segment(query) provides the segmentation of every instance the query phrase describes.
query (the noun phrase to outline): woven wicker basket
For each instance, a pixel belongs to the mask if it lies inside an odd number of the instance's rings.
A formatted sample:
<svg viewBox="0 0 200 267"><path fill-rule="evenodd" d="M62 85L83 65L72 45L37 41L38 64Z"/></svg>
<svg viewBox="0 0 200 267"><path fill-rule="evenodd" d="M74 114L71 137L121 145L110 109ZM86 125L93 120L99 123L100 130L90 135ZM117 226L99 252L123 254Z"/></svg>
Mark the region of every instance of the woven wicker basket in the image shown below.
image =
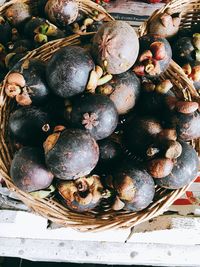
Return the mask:
<svg viewBox="0 0 200 267"><path fill-rule="evenodd" d="M4 92L4 82L0 92L0 119L1 123L0 134L0 175L5 181L9 189L15 192L20 199L34 212L43 216L54 222L67 227L71 227L83 231L98 231L108 229L113 229L121 227L129 228L141 223L161 214L178 198L187 190L188 186L178 190L169 190L157 187L154 200L147 209L137 213L125 211L118 211L118 212L110 210L101 212L92 211L81 214L76 213L67 209L53 199L41 199L33 196L18 189L13 183L9 175L10 164L12 157L12 149L8 143L7 139L7 123L12 106L10 101L6 96ZM152 17L139 28L139 37L148 32L148 23L156 14L160 14L167 8L177 11L184 10L181 27L185 26L190 27L194 21L198 20L200 9L200 0L193 1L179 0L177 1L173 1L165 7L160 10L155 12ZM162 78L166 77L171 79L174 85L175 90L180 97L189 99L198 97L191 83L177 64L172 61L168 70L163 74ZM76 45L81 43L80 35L75 35L48 43L37 49L29 53L25 58L39 58L46 61L61 47L69 45ZM102 8L93 3L88 0L79 1L85 11L89 14L91 13L91 8L96 9L100 12L106 13ZM200 151L197 148L197 142L193 142L196 146L197 151ZM109 15L107 19L112 19Z"/></svg>

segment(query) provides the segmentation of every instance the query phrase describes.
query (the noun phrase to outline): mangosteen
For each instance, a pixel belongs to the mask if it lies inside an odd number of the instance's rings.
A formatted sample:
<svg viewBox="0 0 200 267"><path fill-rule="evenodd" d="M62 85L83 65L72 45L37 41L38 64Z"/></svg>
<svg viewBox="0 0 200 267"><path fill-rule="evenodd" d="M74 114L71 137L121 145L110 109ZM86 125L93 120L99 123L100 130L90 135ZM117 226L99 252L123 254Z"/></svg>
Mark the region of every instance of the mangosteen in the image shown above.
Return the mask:
<svg viewBox="0 0 200 267"><path fill-rule="evenodd" d="M7 21L2 17L0 15L0 44L1 42L4 46L5 45L9 42L11 41L12 35L12 29L8 21Z"/></svg>
<svg viewBox="0 0 200 267"><path fill-rule="evenodd" d="M157 16L153 17L155 18L150 22L149 27L149 33L152 34L157 34L165 38L170 38L176 35L178 32L181 20L180 15L180 13L168 14L166 11L164 14L163 12L161 16L160 12Z"/></svg>
<svg viewBox="0 0 200 267"><path fill-rule="evenodd" d="M99 149L98 145L91 135L85 131L80 129L67 129L61 132L56 132L49 136L44 143L44 147L45 153L46 163L48 167L55 176L60 179L67 180L77 179L78 178L89 174L93 170L97 163L99 158Z"/></svg>
<svg viewBox="0 0 200 267"><path fill-rule="evenodd" d="M169 115L167 102L169 97L175 97L174 93L170 90L166 93L158 93L156 89L156 84L146 82L142 84L143 86L143 90L145 86L145 90L142 91L137 105L136 108L140 115L154 116L158 118L165 118L166 112L168 117L168 115ZM152 85L154 86L153 91L151 91L151 87ZM148 88L150 88L149 92Z"/></svg>
<svg viewBox="0 0 200 267"><path fill-rule="evenodd" d="M5 90L7 95L12 98L15 98L18 104L24 106L32 104L35 105L40 105L46 102L48 99L50 92L45 79L45 64L38 59L28 59L21 61L15 65L7 77L6 81Z"/></svg>
<svg viewBox="0 0 200 267"><path fill-rule="evenodd" d="M174 163L174 166L172 170L169 175L165 177L160 179L156 179L156 184L162 187L170 189L179 189L187 185L194 180L197 175L198 175L199 165L199 161L198 156L195 150L188 144L182 141L180 141L180 143L182 147L182 152L181 154Z"/></svg>
<svg viewBox="0 0 200 267"><path fill-rule="evenodd" d="M115 205L115 210L121 209L123 208L130 211L136 212L144 209L149 206L153 199L155 192L155 185L153 180L151 176L141 167L136 166L132 166L132 164L126 164L121 168L113 175L113 179L112 184L117 193L118 199L118 205ZM119 204L119 200L121 201Z"/></svg>
<svg viewBox="0 0 200 267"><path fill-rule="evenodd" d="M115 105L119 115L122 115L128 113L135 105L139 97L140 91L140 81L137 77L132 71L130 71L117 75L115 75L111 81L97 88L97 91L102 94L107 95L112 100Z"/></svg>
<svg viewBox="0 0 200 267"><path fill-rule="evenodd" d="M72 109L70 115L69 121L74 127L83 129L90 133L96 140L100 140L105 138L111 135L114 131L117 126L118 120L118 114L114 104L107 96L95 94L95 95L90 94L84 95L76 98L72 104Z"/></svg>
<svg viewBox="0 0 200 267"><path fill-rule="evenodd" d="M127 23L123 21L111 21L106 23L105 23L100 27L98 31L93 38L92 50L93 56L96 61L98 65L107 70L108 73L113 74L119 74L124 72L131 68L135 62L137 58L139 50L139 43L137 35L134 29Z"/></svg>
<svg viewBox="0 0 200 267"><path fill-rule="evenodd" d="M53 174L49 171L47 169L45 165L45 161L43 151L42 149L34 147L23 147L15 154L11 164L10 172L12 180L18 188L26 192L30 192L40 190L49 187L52 182L53 178Z"/></svg>
<svg viewBox="0 0 200 267"><path fill-rule="evenodd" d="M181 65L185 64L192 63L195 61L200 61L200 51L199 53L200 47L200 33L196 32L198 33L193 33L192 35L188 36L179 37L177 41L174 43L173 48L174 53L173 54L174 59Z"/></svg>
<svg viewBox="0 0 200 267"><path fill-rule="evenodd" d="M90 73L94 67L93 61L89 53L84 49L80 47L76 46L68 46L58 50L51 58L47 65L46 72L46 77L50 87L55 94L61 97L66 98L79 94L84 91L88 81Z"/></svg>
<svg viewBox="0 0 200 267"><path fill-rule="evenodd" d="M172 56L172 52L171 47L167 39L155 34L148 34L143 36L139 38L140 47L139 56L137 61L133 69L136 75L140 76L144 76L150 78L159 76L162 73L168 68Z"/></svg>
<svg viewBox="0 0 200 267"><path fill-rule="evenodd" d="M26 22L31 16L31 10L29 5L25 3L21 2L16 2L8 7L5 12L5 16L10 23L14 26L17 27Z"/></svg>
<svg viewBox="0 0 200 267"><path fill-rule="evenodd" d="M114 168L115 168L117 164L119 164L123 156L123 151L121 145L113 140L109 138L107 138L98 142L100 154L98 163L95 169L96 171L96 173L101 173L110 171Z"/></svg>
<svg viewBox="0 0 200 267"><path fill-rule="evenodd" d="M69 209L78 212L84 212L89 211L95 208L99 203L102 197L103 187L100 180L100 177L96 175L91 176L78 178L77 180L73 181L68 181L62 182L58 184L58 191L62 198L62 203L66 205Z"/></svg>
<svg viewBox="0 0 200 267"><path fill-rule="evenodd" d="M176 130L179 138L184 141L187 141L199 138L200 136L200 115L199 111L197 111L187 114L182 113L178 112L175 112L171 118L172 124Z"/></svg>
<svg viewBox="0 0 200 267"><path fill-rule="evenodd" d="M148 116L144 116L140 117L136 116L138 117L133 118L131 122L129 124L124 131L123 140L123 142L125 146L128 150L130 152L134 154L132 155L138 156L144 158L146 158L147 154L147 150L151 145L151 144L155 143L157 136L162 130L162 126L159 120L153 117Z"/></svg>
<svg viewBox="0 0 200 267"><path fill-rule="evenodd" d="M72 23L77 19L79 10L78 2L75 0L48 0L45 7L45 12L49 20L59 26L64 27Z"/></svg>
<svg viewBox="0 0 200 267"><path fill-rule="evenodd" d="M54 95L52 97L51 95L47 103L43 106L43 110L48 113L48 114L52 121L54 121L56 125L64 125L66 124L65 115L65 102L63 98L60 98Z"/></svg>
<svg viewBox="0 0 200 267"><path fill-rule="evenodd" d="M16 141L24 145L41 145L42 143L47 137L51 130L53 124L50 119L48 114L40 109L32 106L28 107L23 107L18 109L11 114L9 120L9 129L11 137L12 138Z"/></svg>

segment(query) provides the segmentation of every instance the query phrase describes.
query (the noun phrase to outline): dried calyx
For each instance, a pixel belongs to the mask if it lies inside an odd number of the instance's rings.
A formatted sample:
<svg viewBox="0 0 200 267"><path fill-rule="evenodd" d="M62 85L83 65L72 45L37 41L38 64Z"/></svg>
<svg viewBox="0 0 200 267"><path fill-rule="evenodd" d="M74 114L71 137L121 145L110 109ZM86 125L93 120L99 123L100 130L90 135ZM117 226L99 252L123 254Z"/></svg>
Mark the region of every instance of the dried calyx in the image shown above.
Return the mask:
<svg viewBox="0 0 200 267"><path fill-rule="evenodd" d="M134 65L133 71L139 76L143 76L146 74L145 73L150 75L153 76L159 75L161 72L159 61L162 60L164 60L167 56L165 45L164 43L159 41L154 41L150 46L149 50L146 50L140 55L138 60L139 64L138 63L135 67Z"/></svg>
<svg viewBox="0 0 200 267"><path fill-rule="evenodd" d="M54 147L58 140L60 136L61 132L65 130L65 126L61 125L59 125L55 127L53 131L53 134L49 135L46 140L43 144L43 146L45 153L47 153ZM43 126L47 131L47 127L48 129L49 132L50 127L47 126L49 126L50 125L46 124ZM41 129L43 130L45 129Z"/></svg>
<svg viewBox="0 0 200 267"><path fill-rule="evenodd" d="M110 74L106 74L100 66L96 65L94 70L91 71L88 83L86 87L86 91L90 92L91 93L95 93L96 88L99 86L103 85L107 83L112 79L112 75Z"/></svg>
<svg viewBox="0 0 200 267"><path fill-rule="evenodd" d="M8 96L12 98L16 98L16 101L21 105L30 105L32 102L27 91L26 84L26 82L22 74L15 72L13 72L8 75L5 87L5 91L7 95Z"/></svg>

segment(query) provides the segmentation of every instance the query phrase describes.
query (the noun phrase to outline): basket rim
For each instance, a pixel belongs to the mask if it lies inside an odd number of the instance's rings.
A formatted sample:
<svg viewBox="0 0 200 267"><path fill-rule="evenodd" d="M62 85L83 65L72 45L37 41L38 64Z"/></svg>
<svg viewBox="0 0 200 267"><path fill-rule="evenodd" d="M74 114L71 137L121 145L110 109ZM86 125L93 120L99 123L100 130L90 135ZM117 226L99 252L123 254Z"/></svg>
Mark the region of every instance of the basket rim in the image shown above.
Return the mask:
<svg viewBox="0 0 200 267"><path fill-rule="evenodd" d="M140 223L148 220L161 214L178 198L187 190L192 182L188 185L180 189L171 190L163 189L159 189L160 194L164 197L152 203L147 209L137 213L129 212L110 212L102 214L95 214L95 212L89 212L82 214L71 211L52 199L40 199L22 191L16 187L9 176L9 163L11 159L5 138L6 132L1 129L0 130L1 145L0 158L0 175L5 181L7 186L11 191L15 192L20 199L30 208L36 213L66 227L71 227L81 231L100 231L112 228L113 229L121 227L126 228L130 228ZM73 36L52 41L28 53L22 60L40 56L48 50L49 45L52 51L59 47L68 45L72 43L76 45L81 37L80 33L72 35ZM200 101L198 96L195 93L193 86L190 81L184 73L181 73L181 69L173 60L171 63L171 68L167 73L163 75L163 80L166 75L172 75L173 71L180 73L185 85L188 87L192 96ZM0 109L1 123L4 123L9 118L4 115L6 108L6 104L10 102L7 97L4 96L4 89L6 80L8 73L4 79L0 93ZM189 3L190 1L173 0L163 8L153 15L159 14L159 13L164 11L176 2L178 4L181 2ZM98 8L99 12L103 12L108 14L102 7L99 7L96 3L92 2L94 8ZM90 5L91 1L89 0L78 0L82 4ZM124 218L120 220L116 217L119 215ZM109 19L114 20L109 14L108 17ZM11 2L17 2L20 0L13 0ZM29 0L24 0L22 1L26 2ZM111 220L109 220L109 216L111 216ZM177 82L177 87L180 85ZM144 26L145 28L146 26L145 21ZM4 157L2 152L2 151L4 151ZM48 209L44 210L46 206Z"/></svg>

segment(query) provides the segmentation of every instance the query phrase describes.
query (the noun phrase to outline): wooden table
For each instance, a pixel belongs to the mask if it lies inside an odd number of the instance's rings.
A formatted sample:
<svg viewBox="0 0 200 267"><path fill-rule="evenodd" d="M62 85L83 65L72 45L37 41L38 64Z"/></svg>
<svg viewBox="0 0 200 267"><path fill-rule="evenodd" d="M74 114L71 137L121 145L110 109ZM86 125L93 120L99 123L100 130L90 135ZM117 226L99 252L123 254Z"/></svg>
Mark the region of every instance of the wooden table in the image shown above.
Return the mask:
<svg viewBox="0 0 200 267"><path fill-rule="evenodd" d="M186 205L173 205L168 213L152 220L139 225L132 230L128 229L112 230L96 233L82 233L69 228L60 228L56 225L51 224L51 229L47 228L48 224L47 220L39 216L33 214L26 211L26 207L21 203L16 206L16 202L8 202L5 197L0 197L0 256L19 257L36 261L49 261L66 262L129 265L179 266L199 266L200 240L200 208L198 204ZM13 209L17 207L18 211Z"/></svg>

